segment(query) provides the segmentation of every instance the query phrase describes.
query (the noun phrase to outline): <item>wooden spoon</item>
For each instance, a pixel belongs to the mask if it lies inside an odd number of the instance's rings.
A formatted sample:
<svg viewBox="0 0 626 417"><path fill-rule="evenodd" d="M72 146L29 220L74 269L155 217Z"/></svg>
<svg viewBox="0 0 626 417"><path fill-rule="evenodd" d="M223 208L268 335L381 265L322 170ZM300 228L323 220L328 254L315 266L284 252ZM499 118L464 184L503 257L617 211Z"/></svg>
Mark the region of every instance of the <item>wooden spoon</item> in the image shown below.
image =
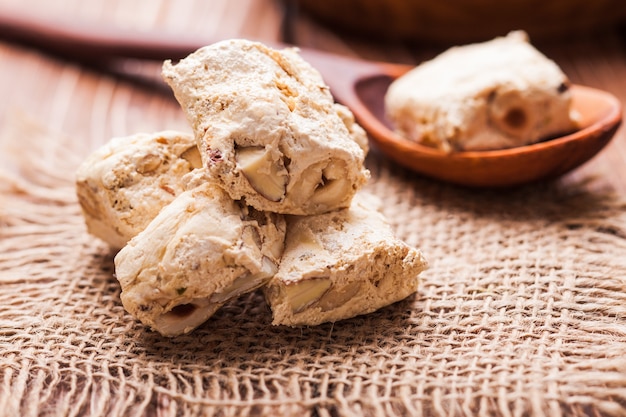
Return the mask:
<svg viewBox="0 0 626 417"><path fill-rule="evenodd" d="M396 134L385 116L384 96L392 81L408 71L409 67L391 64L366 62L334 57L330 60L327 55L303 50L302 55L323 74L337 100L348 106L379 149L390 158L409 169L433 178L461 185L484 187L499 187L519 185L539 180L553 178L566 173L586 162L598 153L611 140L622 121L622 105L614 95L598 89L577 85L571 87L574 108L580 115L580 129L570 134L531 145L501 150L448 153L412 142Z"/></svg>
<svg viewBox="0 0 626 417"><path fill-rule="evenodd" d="M617 98L607 92L577 85L572 87L573 105L581 116L581 129L571 134L532 145L496 151L462 152L450 154L409 141L394 133L384 114L384 96L391 81L410 70L412 66L357 60L308 49L301 49L302 56L321 72L336 99L350 108L358 121L369 134L376 147L391 159L416 172L437 179L462 185L485 187L513 186L561 175L579 166L594 156L611 140L622 120L622 107ZM216 40L191 39L161 32L132 32L86 24L45 20L7 10L0 10L0 36L6 39L28 44L68 57L89 61L99 61L123 58L132 58L157 60L182 58L200 47L211 43Z"/></svg>

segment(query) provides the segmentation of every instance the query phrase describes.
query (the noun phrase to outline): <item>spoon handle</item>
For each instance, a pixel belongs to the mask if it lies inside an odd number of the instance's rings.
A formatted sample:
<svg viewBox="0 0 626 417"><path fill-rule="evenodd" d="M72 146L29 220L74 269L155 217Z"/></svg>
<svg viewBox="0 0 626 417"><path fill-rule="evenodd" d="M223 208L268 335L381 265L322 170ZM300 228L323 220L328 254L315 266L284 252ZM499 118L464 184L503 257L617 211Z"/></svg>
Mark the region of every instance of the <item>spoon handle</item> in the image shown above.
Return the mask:
<svg viewBox="0 0 626 417"><path fill-rule="evenodd" d="M9 41L39 48L47 52L79 60L90 61L94 60L99 61L116 58L133 58L147 60L177 59L181 58L209 41L203 39L191 38L158 31L147 32L126 30L121 28L115 28L78 20L55 19L55 20L43 18L29 13L19 12L1 6L0 11L0 37Z"/></svg>
<svg viewBox="0 0 626 417"><path fill-rule="evenodd" d="M95 24L91 22L52 20L0 7L0 37L10 41L40 48L45 51L67 58L91 63L123 58L131 58L145 60L181 59L197 49L220 40L187 36L159 31L134 31ZM394 77L406 71L406 66L353 59L311 49L300 48L302 57L320 71L336 99L346 105L351 106L358 102L354 89L355 84L361 78L382 73ZM280 48L290 46L273 42L270 46Z"/></svg>
<svg viewBox="0 0 626 417"><path fill-rule="evenodd" d="M357 114L363 105L363 98L358 95L358 91L364 91L368 89L359 89L359 83L365 80L370 80L377 77L384 77L390 79L394 79L407 72L412 66L350 58L312 49L300 48L300 55L321 73L336 100L349 107Z"/></svg>

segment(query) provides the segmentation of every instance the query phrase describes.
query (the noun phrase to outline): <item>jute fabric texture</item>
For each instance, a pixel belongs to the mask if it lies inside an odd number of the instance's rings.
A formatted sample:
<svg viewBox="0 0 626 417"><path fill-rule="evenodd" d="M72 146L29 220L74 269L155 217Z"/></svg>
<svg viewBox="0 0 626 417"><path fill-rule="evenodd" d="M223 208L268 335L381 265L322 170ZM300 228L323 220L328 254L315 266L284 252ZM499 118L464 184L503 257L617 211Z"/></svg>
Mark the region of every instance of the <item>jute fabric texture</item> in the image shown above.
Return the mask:
<svg viewBox="0 0 626 417"><path fill-rule="evenodd" d="M368 188L384 201L383 209L400 238L423 250L430 263L416 295L371 314L331 324L302 328L272 327L270 311L259 292L235 300L190 335L169 339L149 331L123 310L113 266L114 253L86 232L74 192L74 170L86 154L76 138L68 138L19 120L3 129L0 193L0 416L211 416L274 415L320 416L547 416L626 415L626 203L604 192L582 192L574 185L541 184L512 190L482 191L453 187L426 180L394 166L373 152L367 163L373 174Z"/></svg>

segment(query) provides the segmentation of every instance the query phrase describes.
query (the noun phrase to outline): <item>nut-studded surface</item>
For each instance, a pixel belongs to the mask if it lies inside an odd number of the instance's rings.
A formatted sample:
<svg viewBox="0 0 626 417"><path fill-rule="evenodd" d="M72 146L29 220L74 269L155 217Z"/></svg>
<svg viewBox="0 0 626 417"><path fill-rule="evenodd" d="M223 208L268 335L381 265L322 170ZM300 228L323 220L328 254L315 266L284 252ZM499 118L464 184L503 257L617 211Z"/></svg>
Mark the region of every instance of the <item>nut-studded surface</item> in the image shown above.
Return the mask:
<svg viewBox="0 0 626 417"><path fill-rule="evenodd" d="M285 222L281 215L259 212L231 199L221 188L207 180L196 187L179 195L172 203L165 207L146 229L133 238L115 257L116 274L122 289L121 299L126 310L150 327L166 336L174 336L191 331L206 320L228 300L257 288L265 283L275 274L282 251L285 231Z"/></svg>
<svg viewBox="0 0 626 417"><path fill-rule="evenodd" d="M361 192L356 195L350 208L320 215L303 217L289 216L284 255L276 275L264 289L267 300L273 312L273 324L294 325L313 325L340 320L371 312L405 298L417 290L418 276L426 266L426 262L420 251L413 248L395 237L385 217L377 210L380 202L371 195Z"/></svg>
<svg viewBox="0 0 626 417"><path fill-rule="evenodd" d="M513 32L506 36L481 43L451 48L433 59L420 65L393 83L388 90L385 100L386 111L393 122L399 134L411 140L449 152L460 151L501 149L530 144L560 134L571 132L576 126L576 115L571 110L571 96L568 78L555 63L532 46L523 32Z"/></svg>
<svg viewBox="0 0 626 417"><path fill-rule="evenodd" d="M134 236L146 227L162 208L184 191L185 185L184 175L201 166L201 163L195 142L190 134L172 131L163 131L154 133L139 133L131 136L114 138L87 157L76 172L76 190L89 232L116 248L121 248Z"/></svg>
<svg viewBox="0 0 626 417"><path fill-rule="evenodd" d="M261 210L298 215L317 214L348 206L354 194L365 182L369 175L363 164L367 148L367 138L347 108L335 103L320 74L301 58L295 49L275 50L258 43L242 40L229 40L202 48L175 64L166 61L163 67L163 77L172 88L194 130L205 166L223 185L233 199L246 198L247 203Z"/></svg>

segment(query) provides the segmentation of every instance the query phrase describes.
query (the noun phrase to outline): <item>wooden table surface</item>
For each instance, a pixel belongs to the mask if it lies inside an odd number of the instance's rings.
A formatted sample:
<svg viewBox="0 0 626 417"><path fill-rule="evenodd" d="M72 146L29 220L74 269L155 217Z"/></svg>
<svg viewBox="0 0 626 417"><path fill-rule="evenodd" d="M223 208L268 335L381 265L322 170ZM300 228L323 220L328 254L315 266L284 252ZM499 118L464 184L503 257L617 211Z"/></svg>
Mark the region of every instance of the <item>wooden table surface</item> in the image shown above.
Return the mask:
<svg viewBox="0 0 626 417"><path fill-rule="evenodd" d="M80 139L81 145L90 150L116 136L168 128L188 129L179 108L169 95L153 91L103 72L97 71L29 47L19 46L5 40L0 40L0 91L4 100L0 101L0 120L4 124L17 114L25 115L51 130ZM101 25L122 30L157 30L164 34L202 37L208 41L233 37L243 37L266 41L284 40L281 25L285 11L282 3L271 0L149 0L124 1L120 0L60 0L52 2L41 0L0 0L0 11L26 13L40 19L59 20ZM626 103L626 61L624 44L617 30L608 30L602 33L558 40L544 40L536 46L558 63L574 82L607 90ZM311 47L344 55L369 59L415 64L443 50L443 46L377 41L337 33L314 22L301 12L291 16L291 41L300 46ZM609 188L626 195L626 135L622 127L608 147L590 162L564 177L561 181L587 182L588 189ZM160 63L149 64L132 62L134 66L154 73Z"/></svg>

